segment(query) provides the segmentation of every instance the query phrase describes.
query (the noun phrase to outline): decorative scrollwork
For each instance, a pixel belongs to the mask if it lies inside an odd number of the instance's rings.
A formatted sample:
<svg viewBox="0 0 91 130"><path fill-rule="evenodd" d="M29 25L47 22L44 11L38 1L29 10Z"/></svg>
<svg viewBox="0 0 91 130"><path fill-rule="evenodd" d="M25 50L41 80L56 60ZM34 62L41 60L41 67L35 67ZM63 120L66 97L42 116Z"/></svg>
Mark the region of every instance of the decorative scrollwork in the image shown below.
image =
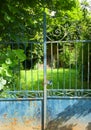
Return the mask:
<svg viewBox="0 0 91 130"><path fill-rule="evenodd" d="M87 98L91 97L91 91L89 88L88 90L84 89L76 89L78 90L73 89L69 90L71 89L47 89L47 98ZM43 100L44 91L42 90L40 91L21 91L13 92L15 91L6 92L7 97L10 98L17 98L15 99L20 98L42 98ZM2 98L5 98L3 95Z"/></svg>
<svg viewBox="0 0 91 130"><path fill-rule="evenodd" d="M90 90L82 89L76 89L78 90L73 89L69 90L71 89L64 89L66 90L60 89L56 90L58 89L54 90L49 90L47 91L47 95L48 97L52 97L57 98L55 97L59 98L63 98L62 97L67 98L71 97L70 98L72 97L75 98L79 97L77 98L81 97L83 98L87 97L91 97L91 90L89 89Z"/></svg>

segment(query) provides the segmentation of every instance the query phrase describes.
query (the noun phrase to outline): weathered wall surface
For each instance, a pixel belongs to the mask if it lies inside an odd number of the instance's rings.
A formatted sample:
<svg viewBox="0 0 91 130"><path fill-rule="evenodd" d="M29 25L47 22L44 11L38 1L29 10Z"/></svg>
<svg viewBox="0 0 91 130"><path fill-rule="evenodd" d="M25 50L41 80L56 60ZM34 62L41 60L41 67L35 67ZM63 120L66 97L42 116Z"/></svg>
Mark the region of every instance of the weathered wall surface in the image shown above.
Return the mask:
<svg viewBox="0 0 91 130"><path fill-rule="evenodd" d="M48 99L47 104L47 122L48 124L46 130L91 130L91 99ZM42 118L43 111L42 100L33 100L21 101L15 100L17 101L0 101L0 130L42 130L43 120L42 121L43 117Z"/></svg>

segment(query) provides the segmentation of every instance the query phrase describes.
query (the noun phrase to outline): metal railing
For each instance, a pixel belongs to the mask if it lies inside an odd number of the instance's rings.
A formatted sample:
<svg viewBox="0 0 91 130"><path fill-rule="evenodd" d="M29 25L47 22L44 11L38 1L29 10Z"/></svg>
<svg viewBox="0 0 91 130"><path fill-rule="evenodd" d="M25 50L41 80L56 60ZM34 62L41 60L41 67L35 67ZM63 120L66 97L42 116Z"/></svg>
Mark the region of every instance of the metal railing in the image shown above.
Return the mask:
<svg viewBox="0 0 91 130"><path fill-rule="evenodd" d="M60 97L64 96L73 97L77 96L80 97L87 97L91 96L91 91L90 93L91 87L91 81L90 83L91 76L91 72L90 67L91 63L90 61L91 53L90 51L91 41L79 40L75 41L51 41L47 42L44 48L46 47L45 53L43 50L43 43L34 43L30 42L26 43L16 43L12 42L6 43L0 43L1 48L2 46L1 53L3 50L3 56L5 51L6 55L11 54L13 50L23 50L25 55L26 55L26 59L20 63L20 59L18 59L18 62L16 66L12 68L12 66L8 66L11 67L9 71L8 69L7 72L8 74L12 69L12 72L13 78L9 76L9 74L6 75L6 77L4 76L7 81L7 83L1 92L1 97L14 97L21 98L25 97L29 98L38 97L43 97L44 85L45 84L46 85L47 97L54 96ZM9 77L11 81L12 80L10 84L8 83L9 81ZM7 59L4 60L8 60L9 57L7 55ZM44 79L45 75L46 77L44 82ZM12 58L11 62L14 61ZM43 61L46 60L45 62Z"/></svg>

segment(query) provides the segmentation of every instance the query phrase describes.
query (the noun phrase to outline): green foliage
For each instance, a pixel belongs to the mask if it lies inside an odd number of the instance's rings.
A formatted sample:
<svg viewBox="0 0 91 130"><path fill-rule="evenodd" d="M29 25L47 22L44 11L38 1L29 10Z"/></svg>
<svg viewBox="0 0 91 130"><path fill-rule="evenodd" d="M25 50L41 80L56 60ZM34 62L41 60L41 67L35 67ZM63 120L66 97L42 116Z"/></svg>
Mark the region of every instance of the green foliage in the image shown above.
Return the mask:
<svg viewBox="0 0 91 130"><path fill-rule="evenodd" d="M42 18L38 18L40 17L37 15L35 17L35 13L36 14L38 10L39 4L37 0L34 2L30 1L24 2L26 1L20 1L16 0L14 1L10 0L6 0L5 2L4 0L4 4L1 0L0 3L1 6L0 11L0 19L1 17L0 24L0 32L1 32L0 36L2 40L10 40L10 39L14 41L20 41L18 40L23 41L25 41L30 39L34 39L39 31L40 27L38 27L41 22ZM39 7L40 11L39 14L41 14L41 10ZM35 29L36 31L36 32L34 31ZM36 17L35 19L33 18Z"/></svg>
<svg viewBox="0 0 91 130"><path fill-rule="evenodd" d="M65 44L61 50L60 55L60 60L62 67L67 68L69 68L69 66L74 67L75 63L75 49L71 47L68 45L66 46Z"/></svg>
<svg viewBox="0 0 91 130"><path fill-rule="evenodd" d="M64 51L60 54L60 61L62 62L62 66L65 67L69 67L70 55L70 53L68 47L66 47L62 50Z"/></svg>
<svg viewBox="0 0 91 130"><path fill-rule="evenodd" d="M91 66L91 61L90 63L91 56L91 52L90 54L91 50L91 43L82 43L82 45L80 45L80 47L78 61L79 74L79 78L83 78L84 81L88 81L88 77L90 81L91 78L91 68L90 70Z"/></svg>
<svg viewBox="0 0 91 130"><path fill-rule="evenodd" d="M24 64L25 66L24 67L25 69L30 69L30 68L33 69L36 66L37 63L42 63L43 62L43 44L40 43L29 43L26 45L26 47L25 47L25 55L26 55L26 59L24 63L26 63ZM25 64L26 64L26 65Z"/></svg>
<svg viewBox="0 0 91 130"><path fill-rule="evenodd" d="M22 0L23 1L15 0L16 1L8 0L10 1L6 0L6 1L4 0L4 2L2 1L0 1L1 8L0 9L0 33L1 31L0 38L2 40L8 40L19 41L36 40L42 40L43 36L43 28L42 30L43 24L43 14L44 8L45 6L48 11L50 15L50 11L55 10L61 17L60 11L67 12L68 10L72 10L73 6L75 9L76 5L76 1L74 0L55 0L46 0L44 3L44 0L38 0L32 1L26 0L28 1ZM60 22L59 19L58 21Z"/></svg>
<svg viewBox="0 0 91 130"><path fill-rule="evenodd" d="M0 33L1 31L0 37L1 41L11 41L20 42L37 41L42 42L43 40L43 15L44 7L46 7L47 19L47 38L50 38L47 40L68 40L68 39L72 40L76 39L80 37L80 33L78 33L80 29L80 27L78 27L78 21L82 18L82 14L80 8L80 6L78 0L49 0L51 1L47 0L44 3L44 0L38 0L32 1L26 0L28 1L23 0L21 1L16 0L14 1L10 0L3 1L5 2L0 1L1 6L0 13L0 19L1 17L0 26ZM26 46L26 63L31 61L31 58L33 61L34 67L37 62L42 62L43 56L43 45L35 44L34 44L32 48L32 52L30 51L31 47L28 43L28 46ZM51 16L51 11L55 11L56 13L54 17ZM30 56L32 53L32 57ZM22 49L24 48L22 47L21 47ZM30 65L29 69L31 67Z"/></svg>
<svg viewBox="0 0 91 130"><path fill-rule="evenodd" d="M78 59L79 63L78 61L79 71L79 77L86 81L89 79L91 79L91 68L90 70L91 66L91 61L90 63L91 55L91 43L82 43L81 45L80 43L79 53L79 57ZM85 0L83 0L81 4L82 15L83 17L82 16L81 27L81 31L82 29L81 34L82 39L91 40L91 11L89 9L89 3ZM89 62L89 66L88 64Z"/></svg>
<svg viewBox="0 0 91 130"><path fill-rule="evenodd" d="M14 85L15 87L16 82L15 81L17 78L17 73L19 73L19 67L22 61L23 62L26 58L24 54L24 51L21 49L15 50L11 50L9 46L8 48L3 48L0 52L0 90L3 89L8 89L6 88L10 89L10 88L12 89Z"/></svg>

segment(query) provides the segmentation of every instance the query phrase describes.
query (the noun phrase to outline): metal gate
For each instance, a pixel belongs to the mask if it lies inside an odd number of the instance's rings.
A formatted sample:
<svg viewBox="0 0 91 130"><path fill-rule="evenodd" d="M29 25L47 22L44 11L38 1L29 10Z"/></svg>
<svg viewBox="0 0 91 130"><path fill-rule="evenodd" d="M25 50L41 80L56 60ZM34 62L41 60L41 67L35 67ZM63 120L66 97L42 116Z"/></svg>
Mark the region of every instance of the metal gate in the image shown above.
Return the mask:
<svg viewBox="0 0 91 130"><path fill-rule="evenodd" d="M39 30L36 34L36 38L38 32L38 34L39 39L35 40L37 41L24 39L24 41L19 40L13 41L12 39L8 39L7 42L1 42L0 45L1 56L4 60L0 59L6 64L1 63L1 70L3 74L0 79L1 85L2 85L0 89L0 101L9 101L7 102L14 101L20 101L20 103L24 101L29 101L33 100L36 101L36 100L40 101L40 105L42 102L41 121L42 126L41 130L46 128L47 120L46 121L47 117L46 118L47 112L47 99L54 98L52 99L65 98L71 98L69 97L78 98L87 98L91 96L91 71L90 69L91 65L90 61L91 57L91 40L79 40L79 37L73 38L70 37L74 35L72 34L67 34L67 36L66 36L59 37L61 36L61 32L62 30L66 31L68 27L66 24L65 27L61 26L60 25L60 29L56 27L56 29L54 28L53 32L46 32L50 25L52 29L53 27L54 26L48 24L48 20L49 21L53 18L55 22L55 18L51 16L47 16L45 9L42 15L43 18L42 21L38 21L38 26ZM36 28L35 26L33 34L31 34L31 38L35 35ZM23 33L19 34L15 34L19 36L24 37ZM31 17L33 23L34 21L34 17L36 16ZM40 20L38 15L37 20ZM3 116L6 118L6 115ZM31 33L31 30L29 30L30 32ZM72 27L74 26L73 24ZM42 40L41 38L42 35ZM57 41L56 39L57 36ZM36 19L35 22L36 23Z"/></svg>

